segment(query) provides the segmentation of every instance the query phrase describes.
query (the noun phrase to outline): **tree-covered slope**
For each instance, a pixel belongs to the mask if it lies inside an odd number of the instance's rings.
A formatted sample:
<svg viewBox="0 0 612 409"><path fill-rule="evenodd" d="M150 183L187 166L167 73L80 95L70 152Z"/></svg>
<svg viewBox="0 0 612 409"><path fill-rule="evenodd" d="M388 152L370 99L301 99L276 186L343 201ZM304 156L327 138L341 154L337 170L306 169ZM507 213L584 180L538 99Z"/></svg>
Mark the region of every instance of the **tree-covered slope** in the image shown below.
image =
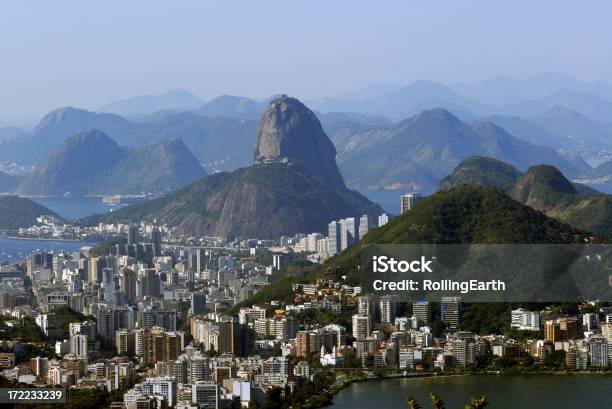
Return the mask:
<svg viewBox="0 0 612 409"><path fill-rule="evenodd" d="M231 173L222 173L211 175L167 196L144 203L124 208L108 214L87 218L83 222L88 224L102 222L120 222L156 219L175 227L187 235L232 236L267 238L277 238L285 234L316 232L326 232L329 221L345 217L357 217L363 214L374 216L382 213L382 209L356 192L331 186L298 165L287 163L269 163L250 166Z"/></svg>
<svg viewBox="0 0 612 409"><path fill-rule="evenodd" d="M42 215L52 215L58 217L56 213L49 209L31 200L15 196L0 196L0 230L8 230L17 229L21 227L30 227L36 224L36 218Z"/></svg>

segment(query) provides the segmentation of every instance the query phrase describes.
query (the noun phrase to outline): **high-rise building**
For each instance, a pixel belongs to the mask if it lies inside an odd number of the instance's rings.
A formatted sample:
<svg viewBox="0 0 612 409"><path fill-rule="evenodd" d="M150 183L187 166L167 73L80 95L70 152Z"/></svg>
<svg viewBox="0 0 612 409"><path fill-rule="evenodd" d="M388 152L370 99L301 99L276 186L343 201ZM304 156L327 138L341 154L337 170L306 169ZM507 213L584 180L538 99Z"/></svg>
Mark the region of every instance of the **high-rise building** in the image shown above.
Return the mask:
<svg viewBox="0 0 612 409"><path fill-rule="evenodd" d="M48 358L36 357L30 359L30 370L35 376L41 380L45 380L47 376L48 372Z"/></svg>
<svg viewBox="0 0 612 409"><path fill-rule="evenodd" d="M106 259L102 258L93 257L88 260L88 281L91 283L97 283L101 282L102 278L102 269L106 267Z"/></svg>
<svg viewBox="0 0 612 409"><path fill-rule="evenodd" d="M366 339L370 335L371 331L371 318L368 316L352 315L352 336L358 340Z"/></svg>
<svg viewBox="0 0 612 409"><path fill-rule="evenodd" d="M162 252L161 251L161 241L162 237L161 232L158 228L153 228L151 232L151 243L153 244L153 248L155 257L157 257L161 256Z"/></svg>
<svg viewBox="0 0 612 409"><path fill-rule="evenodd" d="M277 271L281 271L283 267L283 255L281 254L275 254L272 256L273 262L273 266Z"/></svg>
<svg viewBox="0 0 612 409"><path fill-rule="evenodd" d="M370 216L366 214L367 215L362 215L359 220L359 239L363 238L368 232L372 227Z"/></svg>
<svg viewBox="0 0 612 409"><path fill-rule="evenodd" d="M340 241L341 237L341 227L340 223L336 221L331 221L328 226L328 251L330 255L335 255L341 252L341 245Z"/></svg>
<svg viewBox="0 0 612 409"><path fill-rule="evenodd" d="M200 407L207 408L219 408L219 395L218 386L215 382L211 381L202 381L192 384L192 394L191 401L196 404Z"/></svg>
<svg viewBox="0 0 612 409"><path fill-rule="evenodd" d="M384 226L385 225L389 222L389 218L387 214L385 213L384 213L379 216L378 217L378 227Z"/></svg>
<svg viewBox="0 0 612 409"><path fill-rule="evenodd" d="M414 206L422 197L420 193L408 193L400 197L400 214L402 214L411 210Z"/></svg>
<svg viewBox="0 0 612 409"><path fill-rule="evenodd" d="M137 287L137 274L133 269L124 268L121 272L121 291L126 299L129 303L133 303L136 301L137 293L136 289Z"/></svg>
<svg viewBox="0 0 612 409"><path fill-rule="evenodd" d="M117 355L123 355L121 354L131 355L135 354L136 339L134 330L125 329L121 329L116 332L116 340L115 344L117 352Z"/></svg>
<svg viewBox="0 0 612 409"><path fill-rule="evenodd" d="M167 407L171 407L175 406L177 398L177 383L174 377L158 377L156 378L146 378L145 381L139 384L143 395L148 396L158 395L162 396L167 403Z"/></svg>
<svg viewBox="0 0 612 409"><path fill-rule="evenodd" d="M200 314L206 314L206 294L203 292L195 292L191 294L191 313L195 315Z"/></svg>
<svg viewBox="0 0 612 409"><path fill-rule="evenodd" d="M609 366L608 343L607 339L601 335L594 335L589 338L589 351L591 359L591 366L595 367L599 367L606 368Z"/></svg>
<svg viewBox="0 0 612 409"><path fill-rule="evenodd" d="M395 318L398 304L398 300L397 297L390 295L386 295L381 297L379 302L380 308L380 321L383 323L393 323Z"/></svg>
<svg viewBox="0 0 612 409"><path fill-rule="evenodd" d="M77 334L70 337L70 353L81 359L88 359L88 339L86 335L82 334Z"/></svg>
<svg viewBox="0 0 612 409"><path fill-rule="evenodd" d="M420 325L428 326L431 320L431 312L430 305L428 301L418 301L413 303L413 316L415 316Z"/></svg>
<svg viewBox="0 0 612 409"><path fill-rule="evenodd" d="M340 219L340 250L343 251L354 243L358 240L358 233L356 223L354 218Z"/></svg>
<svg viewBox="0 0 612 409"><path fill-rule="evenodd" d="M130 224L128 228L127 239L127 245L130 246L136 244L138 241L138 226L131 224Z"/></svg>
<svg viewBox="0 0 612 409"><path fill-rule="evenodd" d="M530 311L519 308L511 311L511 329L525 330L540 331L540 319L539 312L535 311Z"/></svg>
<svg viewBox="0 0 612 409"><path fill-rule="evenodd" d="M460 297L443 297L441 300L441 318L443 322L447 323L450 329L454 330L458 327L459 321L459 309Z"/></svg>

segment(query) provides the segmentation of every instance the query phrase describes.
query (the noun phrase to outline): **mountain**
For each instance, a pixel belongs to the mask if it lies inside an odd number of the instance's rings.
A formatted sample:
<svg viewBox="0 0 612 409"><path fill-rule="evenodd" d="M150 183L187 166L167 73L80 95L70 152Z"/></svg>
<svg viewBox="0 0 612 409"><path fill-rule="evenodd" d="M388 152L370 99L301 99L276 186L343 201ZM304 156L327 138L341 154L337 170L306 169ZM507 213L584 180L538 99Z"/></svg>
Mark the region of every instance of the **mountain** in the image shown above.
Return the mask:
<svg viewBox="0 0 612 409"><path fill-rule="evenodd" d="M0 193L10 192L14 192L18 185L20 181L19 177L2 172L0 172Z"/></svg>
<svg viewBox="0 0 612 409"><path fill-rule="evenodd" d="M205 175L205 172L181 140L172 140L159 145L148 146L137 149L130 149L121 147L107 135L96 129L70 138L58 149L46 157L23 182L19 188L19 193L35 195L59 195L68 192L79 195L86 194L122 194L148 192L160 192L181 187Z"/></svg>
<svg viewBox="0 0 612 409"><path fill-rule="evenodd" d="M188 112L183 112L167 116L156 122L141 124L129 133L116 138L120 144L131 147L138 147L144 144L159 143L174 138L180 138L187 145L199 162L203 164L209 172L220 170L233 170L251 163L254 137L259 122L253 120L219 117L209 117L201 116Z"/></svg>
<svg viewBox="0 0 612 409"><path fill-rule="evenodd" d="M88 218L82 222L86 224L154 219L174 227L186 236L206 236L277 238L283 235L305 232L326 232L329 221L342 218L367 214L373 217L382 213L382 209L358 193L346 188L334 161L335 149L313 113L296 99L282 96L271 101L261 120L255 144L254 164L231 173L223 172L206 177L169 195L144 203L120 209L112 213Z"/></svg>
<svg viewBox="0 0 612 409"><path fill-rule="evenodd" d="M254 155L254 162L277 161L285 159L301 164L310 172L336 188L345 189L346 187L335 161L337 152L333 144L325 133L315 114L298 100L284 95L272 100L261 118L259 130L257 131Z"/></svg>
<svg viewBox="0 0 612 409"><path fill-rule="evenodd" d="M396 91L402 87L400 85L386 84L371 84L356 90L343 93L334 97L325 97L307 101L307 105L317 111L326 113L333 112L344 112L351 111L358 108L359 104L375 98L382 97Z"/></svg>
<svg viewBox="0 0 612 409"><path fill-rule="evenodd" d="M601 81L588 83L580 81L568 74L551 72L537 74L525 79L519 79L504 75L498 75L473 84L456 84L451 87L459 93L487 104L493 105L517 104L524 101L544 98L560 90L566 89L576 92L587 92L596 94L605 99L612 100L612 85Z"/></svg>
<svg viewBox="0 0 612 409"><path fill-rule="evenodd" d="M222 95L192 111L197 114L212 117L222 117L246 119L259 119L266 107L266 105L248 98L226 95Z"/></svg>
<svg viewBox="0 0 612 409"><path fill-rule="evenodd" d="M380 128L391 126L394 123L386 117L378 116L369 116L361 114L348 112L332 112L328 113L316 113L317 117L320 121L325 132L331 139L336 149L343 150L345 145L353 135Z"/></svg>
<svg viewBox="0 0 612 409"><path fill-rule="evenodd" d="M453 111L464 120L471 120L475 118L473 114L491 110L487 106L457 93L445 85L431 81L415 81L403 87L396 87L380 88L379 92L366 92L357 98L351 98L350 95L336 98L324 98L307 102L310 106L318 112L328 113L333 112L352 112L374 116L383 116L395 121L400 121L427 109L441 107Z"/></svg>
<svg viewBox="0 0 612 409"><path fill-rule="evenodd" d="M8 127L0 127L0 143L3 141L16 139L21 137L27 135L27 132L19 128L7 126Z"/></svg>
<svg viewBox="0 0 612 409"><path fill-rule="evenodd" d="M366 113L370 115L381 115L386 116L392 119L401 120L416 114L424 110L441 107L453 111L458 115L467 117L473 116L473 112L479 112L485 110L487 106L456 93L446 86L436 82L430 81L416 81L398 90L386 95L363 102L356 112Z"/></svg>
<svg viewBox="0 0 612 409"><path fill-rule="evenodd" d="M596 144L600 146L612 147L612 128L596 121L579 112L560 105L554 105L545 111L534 117L530 120L542 127L572 140L574 144L580 143L587 144Z"/></svg>
<svg viewBox="0 0 612 409"><path fill-rule="evenodd" d="M447 191L439 192L424 198L410 211L396 217L384 226L372 230L356 243L337 256L330 259L320 268L319 272L338 269L341 275L347 276L347 283L361 284L362 247L369 245L394 244L536 244L562 244L581 243L587 234L531 208L515 201L496 188L484 186L460 186ZM291 286L295 281L292 277L285 277L258 292L252 299L247 300L244 304L263 303L281 299L290 298L292 293ZM299 279L303 282L317 278L313 275Z"/></svg>
<svg viewBox="0 0 612 409"><path fill-rule="evenodd" d="M490 123L478 123L471 126L463 122L448 111L443 109L428 110L388 128L374 130L353 135L345 145L338 158L340 168L349 186L363 188L372 187L422 189L429 189L438 185L439 181L451 172L454 166L462 160L471 156L487 156L506 161L521 169L525 169L530 165L542 163L551 163L573 174L578 173L570 164L551 148L535 146L513 137L500 127Z"/></svg>
<svg viewBox="0 0 612 409"><path fill-rule="evenodd" d="M31 200L15 196L0 196L0 230L12 230L24 227L30 227L37 224L36 218L42 215L52 215L58 217L58 215L49 209Z"/></svg>
<svg viewBox="0 0 612 409"><path fill-rule="evenodd" d="M163 110L189 110L196 109L204 103L202 100L184 89L176 89L157 95L138 96L112 102L100 108L99 111L102 112L117 114L123 116L127 116L149 114Z"/></svg>
<svg viewBox="0 0 612 409"><path fill-rule="evenodd" d="M202 179L170 195L144 203L120 209L105 215L87 218L85 224L156 219L161 222L178 228L179 232L189 236L202 236L277 238L283 235L308 232L326 232L328 223L332 220L365 214L377 215L383 212L380 208L355 192L344 189L337 189L322 181L300 166L284 163L258 164L229 173L218 173Z"/></svg>
<svg viewBox="0 0 612 409"><path fill-rule="evenodd" d="M22 164L36 164L47 154L62 145L67 138L92 129L97 129L107 134L121 146L136 147L161 143L167 140L181 138L197 158L211 170L232 170L251 163L253 136L258 125L258 121L220 117L210 118L187 112L168 113L164 115L159 115L159 119L145 122L132 122L116 114L98 113L72 108L63 108L51 112L45 116L31 135L1 144L0 160L10 160Z"/></svg>
<svg viewBox="0 0 612 409"><path fill-rule="evenodd" d="M609 160L599 165L592 170L591 175L592 177L599 178L607 178L612 181L612 160Z"/></svg>
<svg viewBox="0 0 612 409"><path fill-rule="evenodd" d="M440 186L440 190L445 191L464 185L485 185L499 187L511 198L524 205L528 206L580 229L594 233L602 237L612 237L612 196L603 194L589 187L576 183L572 183L555 167L544 165L530 167L526 172L521 173L508 164L489 158L476 157L467 159L458 165L450 176L444 179Z"/></svg>
<svg viewBox="0 0 612 409"><path fill-rule="evenodd" d="M500 108L501 112L512 115L528 117L536 116L555 106L560 105L570 110L579 112L599 122L608 123L612 123L612 102L603 98L596 94L587 92L578 92L562 89L546 97L542 98L524 101L517 104L504 106Z"/></svg>
<svg viewBox="0 0 612 409"><path fill-rule="evenodd" d="M30 165L38 162L49 152L62 145L67 138L92 129L101 129L110 134L127 134L132 128L132 123L120 116L113 114L97 113L70 107L53 110L45 116L34 129L31 135L27 135L4 143L0 152L0 160L9 160L17 163Z"/></svg>
<svg viewBox="0 0 612 409"><path fill-rule="evenodd" d="M513 136L537 146L546 146L557 149L571 146L572 140L565 135L563 136L554 132L526 119L511 116L495 115L484 117L485 121L493 123L504 129Z"/></svg>
<svg viewBox="0 0 612 409"><path fill-rule="evenodd" d="M486 157L476 156L465 159L457 165L452 173L441 181L439 190L443 191L447 191L454 187L465 185L479 185L499 187L506 190L512 187L521 174L518 170L511 165L498 160Z"/></svg>

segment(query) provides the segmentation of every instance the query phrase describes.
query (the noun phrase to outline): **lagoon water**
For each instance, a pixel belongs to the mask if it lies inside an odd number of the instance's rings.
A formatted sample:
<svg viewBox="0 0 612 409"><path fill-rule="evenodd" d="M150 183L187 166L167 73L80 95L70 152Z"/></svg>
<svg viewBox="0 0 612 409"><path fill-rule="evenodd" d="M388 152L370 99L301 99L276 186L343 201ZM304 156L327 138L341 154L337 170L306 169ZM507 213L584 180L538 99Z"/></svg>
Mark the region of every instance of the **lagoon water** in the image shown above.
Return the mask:
<svg viewBox="0 0 612 409"><path fill-rule="evenodd" d="M339 392L333 399L333 409L406 408L405 398L410 395L415 397L423 408L430 407L429 392L437 393L445 401L447 409L463 408L470 398L485 395L490 403L491 409L516 409L545 408L566 409L585 408L612 409L612 376L588 375L515 375L486 376L475 375L457 377L384 380L358 383L352 385Z"/></svg>

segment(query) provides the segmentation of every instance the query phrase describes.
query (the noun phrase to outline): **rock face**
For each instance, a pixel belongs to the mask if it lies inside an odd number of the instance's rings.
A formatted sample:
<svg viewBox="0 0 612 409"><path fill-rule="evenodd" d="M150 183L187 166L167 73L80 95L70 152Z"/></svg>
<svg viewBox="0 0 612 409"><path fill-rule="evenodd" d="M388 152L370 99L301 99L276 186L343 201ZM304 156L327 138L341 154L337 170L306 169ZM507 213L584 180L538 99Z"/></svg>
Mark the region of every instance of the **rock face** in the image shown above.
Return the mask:
<svg viewBox="0 0 612 409"><path fill-rule="evenodd" d="M261 119L260 126L257 132L254 158L254 162L269 161L277 161L285 158L292 162L298 162L314 175L335 187L344 189L346 187L336 164L335 158L337 153L333 144L325 133L315 114L298 100L284 95L272 100Z"/></svg>
<svg viewBox="0 0 612 409"><path fill-rule="evenodd" d="M347 189L335 163L335 149L314 114L296 99L283 96L272 101L262 118L255 149L255 163L251 166L228 173L213 174L171 194L145 203L120 209L111 213L86 219L85 224L155 219L174 227L187 236L204 236L242 237L275 239L282 235L311 232L327 233L328 222L347 217L359 217L366 214L373 218L383 213L382 209L357 192Z"/></svg>
<svg viewBox="0 0 612 409"><path fill-rule="evenodd" d="M19 193L33 195L60 195L65 193L78 194L124 194L148 192L160 192L181 187L207 174L181 140L171 140L159 145L151 145L135 149L120 147L111 137L96 129L70 138L56 151L46 156L40 164L23 182L19 188Z"/></svg>

